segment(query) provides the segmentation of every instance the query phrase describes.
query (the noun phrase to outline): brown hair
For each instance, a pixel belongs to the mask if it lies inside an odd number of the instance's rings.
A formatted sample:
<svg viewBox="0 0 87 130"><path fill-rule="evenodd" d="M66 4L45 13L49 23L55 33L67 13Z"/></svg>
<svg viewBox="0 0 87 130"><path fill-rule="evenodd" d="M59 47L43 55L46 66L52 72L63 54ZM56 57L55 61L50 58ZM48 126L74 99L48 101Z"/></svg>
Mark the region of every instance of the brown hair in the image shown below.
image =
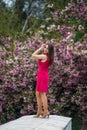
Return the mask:
<svg viewBox="0 0 87 130"><path fill-rule="evenodd" d="M54 60L54 46L51 44L49 44L48 47L48 55L50 62L50 64L52 64Z"/></svg>

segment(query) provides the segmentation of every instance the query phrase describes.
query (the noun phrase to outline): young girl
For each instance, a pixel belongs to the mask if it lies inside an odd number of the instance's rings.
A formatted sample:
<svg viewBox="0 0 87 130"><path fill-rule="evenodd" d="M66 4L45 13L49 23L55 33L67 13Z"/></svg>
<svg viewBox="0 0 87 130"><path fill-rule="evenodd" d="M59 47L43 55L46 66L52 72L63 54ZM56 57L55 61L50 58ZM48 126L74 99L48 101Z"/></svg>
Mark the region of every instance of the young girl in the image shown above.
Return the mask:
<svg viewBox="0 0 87 130"><path fill-rule="evenodd" d="M38 59L38 68L37 77L36 88L36 92L37 106L38 104L37 114L33 117L40 117L41 114L42 116L42 118L44 118L49 117L49 113L50 114L48 110L48 103L47 99L46 92L48 92L49 76L48 70L49 66L53 63L54 55L54 48L52 44L47 45L43 44L40 48L35 51L32 55L33 58ZM42 113L42 112L42 105L44 110L42 115ZM41 55L40 52L43 52Z"/></svg>

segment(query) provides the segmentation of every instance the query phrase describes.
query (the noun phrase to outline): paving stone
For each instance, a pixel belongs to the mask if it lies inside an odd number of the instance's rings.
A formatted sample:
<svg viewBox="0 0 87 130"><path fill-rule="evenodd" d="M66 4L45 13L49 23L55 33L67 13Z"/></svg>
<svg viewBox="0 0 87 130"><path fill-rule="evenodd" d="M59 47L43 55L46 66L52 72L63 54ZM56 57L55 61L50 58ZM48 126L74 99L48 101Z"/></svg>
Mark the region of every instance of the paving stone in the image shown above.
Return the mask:
<svg viewBox="0 0 87 130"><path fill-rule="evenodd" d="M72 130L72 119L69 117L60 116L54 115L50 115L50 117L48 118L43 118L45 119L39 118L33 118L34 115L26 115L28 116L23 116L15 120L9 122L2 125L0 125L0 130Z"/></svg>

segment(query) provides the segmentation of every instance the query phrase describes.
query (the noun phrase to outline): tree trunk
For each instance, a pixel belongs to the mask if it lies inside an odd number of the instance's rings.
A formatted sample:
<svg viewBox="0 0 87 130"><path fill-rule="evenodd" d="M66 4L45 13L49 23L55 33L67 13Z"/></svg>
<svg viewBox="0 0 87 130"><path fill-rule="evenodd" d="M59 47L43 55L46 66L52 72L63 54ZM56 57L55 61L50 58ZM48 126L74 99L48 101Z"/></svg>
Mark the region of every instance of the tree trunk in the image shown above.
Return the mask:
<svg viewBox="0 0 87 130"><path fill-rule="evenodd" d="M31 16L29 15L25 21L24 25L22 29L22 33L25 33L23 32L27 29L28 25L28 21Z"/></svg>

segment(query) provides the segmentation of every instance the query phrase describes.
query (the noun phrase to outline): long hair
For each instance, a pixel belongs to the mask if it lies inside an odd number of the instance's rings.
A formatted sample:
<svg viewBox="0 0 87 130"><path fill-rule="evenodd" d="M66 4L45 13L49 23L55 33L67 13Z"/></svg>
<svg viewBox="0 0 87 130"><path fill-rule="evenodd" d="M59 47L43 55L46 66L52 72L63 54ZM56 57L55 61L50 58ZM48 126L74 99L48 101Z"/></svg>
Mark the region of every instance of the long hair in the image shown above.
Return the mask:
<svg viewBox="0 0 87 130"><path fill-rule="evenodd" d="M50 62L50 66L53 62L54 60L54 46L51 44L49 44L48 47L48 55Z"/></svg>

